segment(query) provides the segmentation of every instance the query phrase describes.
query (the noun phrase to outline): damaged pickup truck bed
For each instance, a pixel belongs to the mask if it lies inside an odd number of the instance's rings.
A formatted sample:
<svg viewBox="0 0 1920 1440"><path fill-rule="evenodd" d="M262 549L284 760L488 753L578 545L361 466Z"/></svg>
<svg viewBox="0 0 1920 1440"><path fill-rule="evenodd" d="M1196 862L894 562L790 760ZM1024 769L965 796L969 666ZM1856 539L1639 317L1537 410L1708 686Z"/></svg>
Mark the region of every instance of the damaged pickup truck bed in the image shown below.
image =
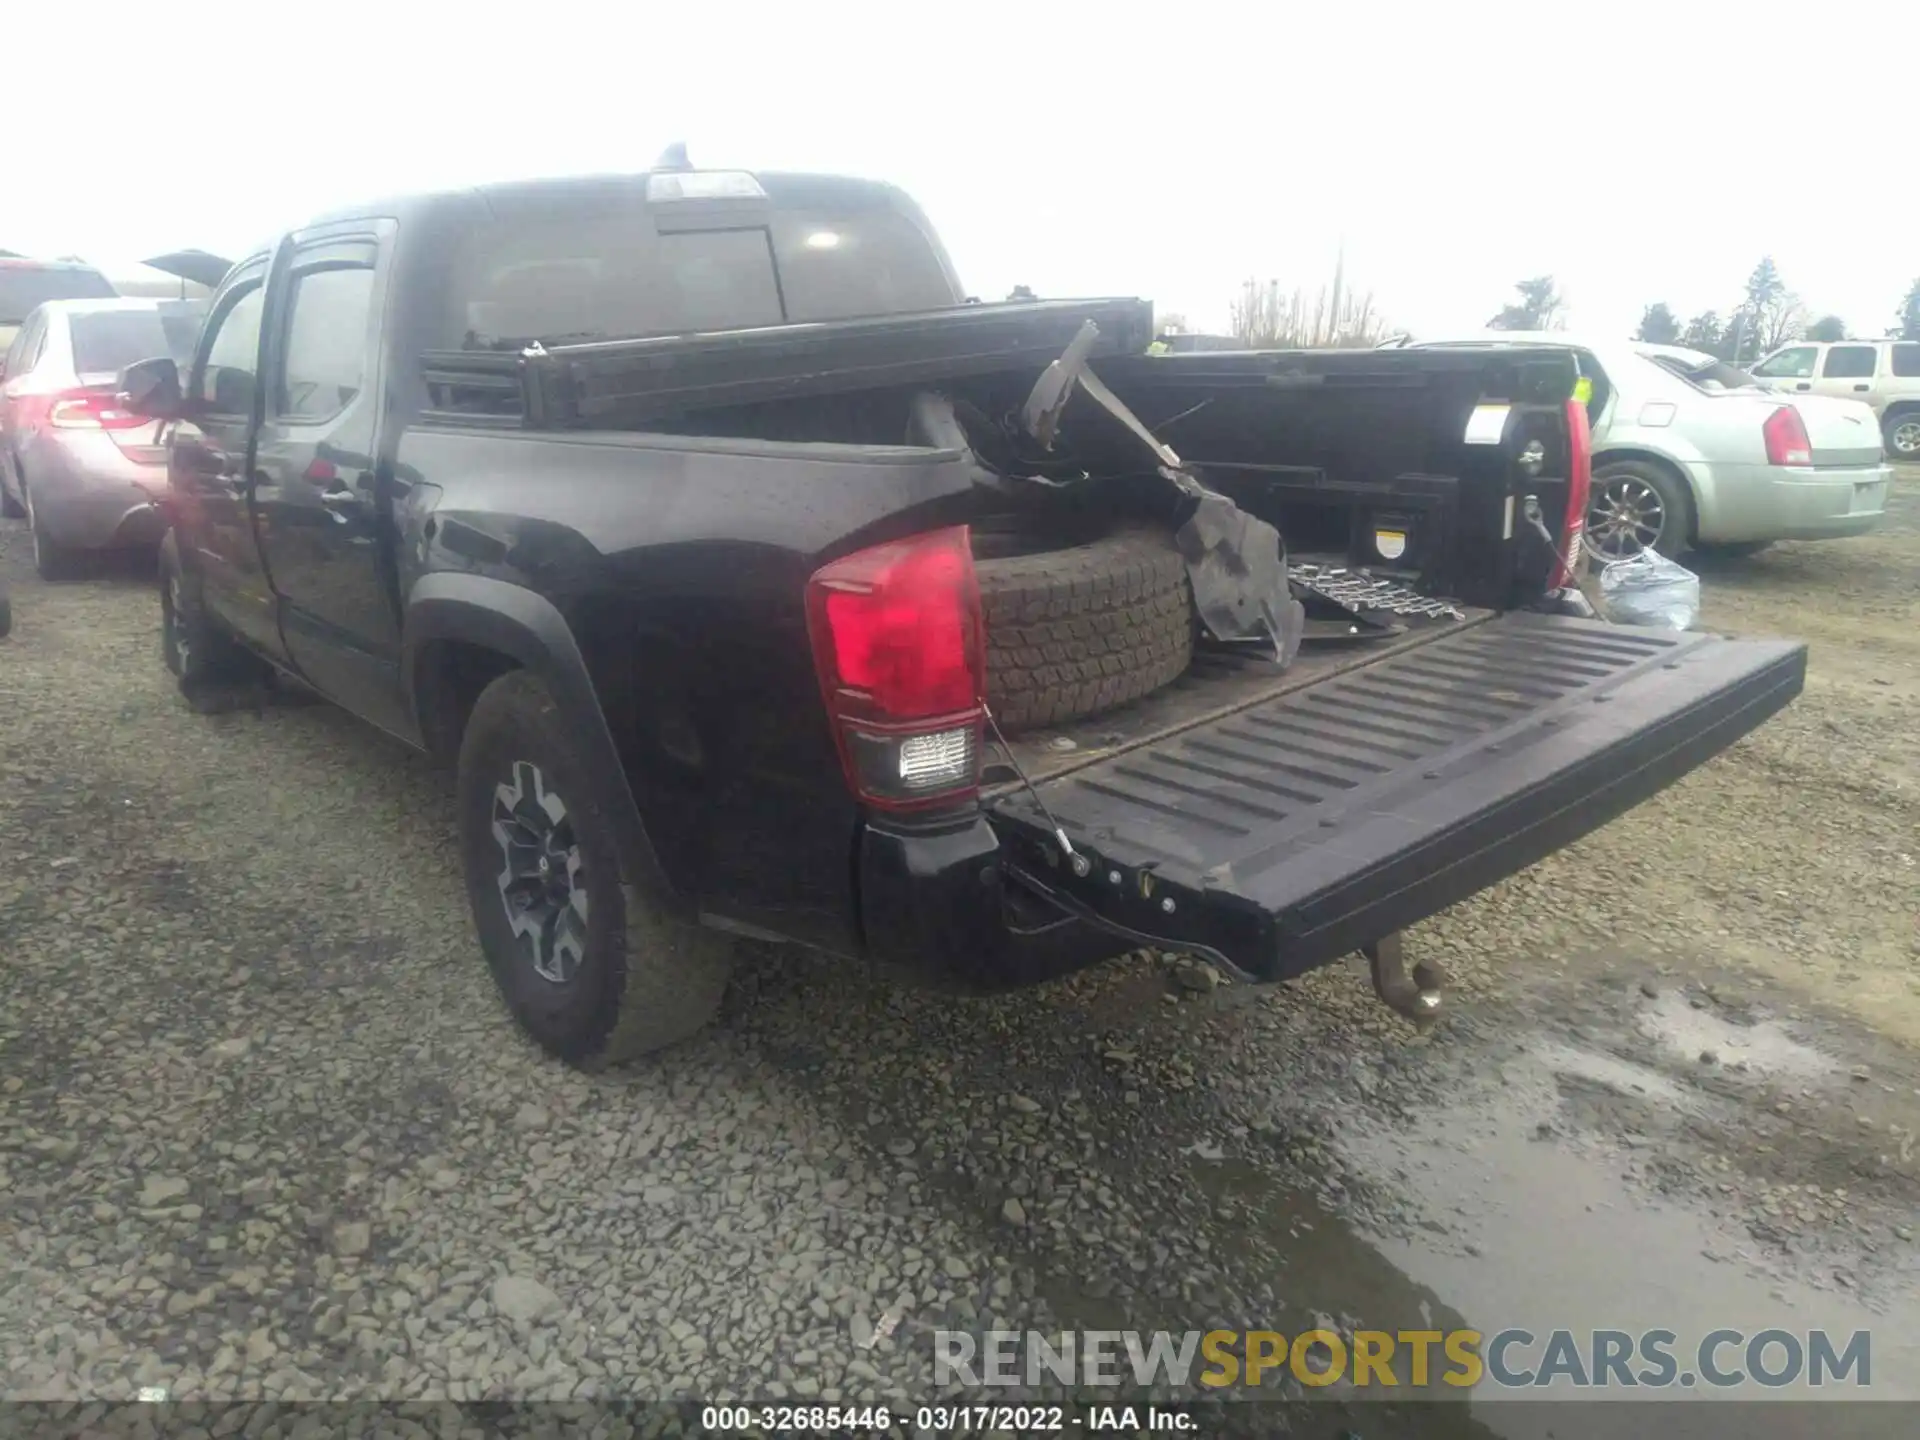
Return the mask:
<svg viewBox="0 0 1920 1440"><path fill-rule="evenodd" d="M973 985L1029 984L1147 943L1196 951L1248 979L1274 981L1363 949L1386 1001L1416 1019L1438 1006L1439 973L1399 957L1398 932L1593 829L1747 733L1800 690L1803 646L1618 629L1593 619L1571 584L1588 462L1572 357L1550 351L1148 355L1151 307L1131 300L972 304L920 211L892 187L838 179L675 170L418 197L325 217L236 266L218 291L189 373L156 359L123 376L124 404L170 425L170 487L161 597L166 659L190 694L280 671L455 768L462 857L480 943L509 1007L538 1043L572 1064L597 1065L668 1045L714 1014L737 935L865 956Z"/></svg>

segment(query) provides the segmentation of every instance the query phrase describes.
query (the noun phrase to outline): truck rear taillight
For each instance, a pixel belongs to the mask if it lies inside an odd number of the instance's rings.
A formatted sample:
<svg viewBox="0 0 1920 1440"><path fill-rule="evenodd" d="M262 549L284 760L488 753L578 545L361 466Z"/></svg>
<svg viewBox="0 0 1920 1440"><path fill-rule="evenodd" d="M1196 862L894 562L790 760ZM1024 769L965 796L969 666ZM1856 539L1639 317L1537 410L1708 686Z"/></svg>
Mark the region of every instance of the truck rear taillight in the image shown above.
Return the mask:
<svg viewBox="0 0 1920 1440"><path fill-rule="evenodd" d="M104 429L109 431L135 429L151 423L148 419L118 408L112 394L86 390L63 392L51 397L47 423L56 429Z"/></svg>
<svg viewBox="0 0 1920 1440"><path fill-rule="evenodd" d="M1567 496L1563 522L1561 554L1552 583L1555 589L1574 586L1579 569L1585 517L1590 503L1592 450L1590 422L1586 406L1579 398L1567 400L1569 474Z"/></svg>
<svg viewBox="0 0 1920 1440"><path fill-rule="evenodd" d="M984 626L967 527L953 527L862 551L822 567L808 582L807 603L810 638L824 699L849 783L859 798L884 808L909 809L964 797L978 790L985 673Z"/></svg>
<svg viewBox="0 0 1920 1440"><path fill-rule="evenodd" d="M1813 464L1810 439L1803 420L1797 409L1791 406L1782 406L1775 409L1762 426L1768 462L1771 466L1809 467Z"/></svg>

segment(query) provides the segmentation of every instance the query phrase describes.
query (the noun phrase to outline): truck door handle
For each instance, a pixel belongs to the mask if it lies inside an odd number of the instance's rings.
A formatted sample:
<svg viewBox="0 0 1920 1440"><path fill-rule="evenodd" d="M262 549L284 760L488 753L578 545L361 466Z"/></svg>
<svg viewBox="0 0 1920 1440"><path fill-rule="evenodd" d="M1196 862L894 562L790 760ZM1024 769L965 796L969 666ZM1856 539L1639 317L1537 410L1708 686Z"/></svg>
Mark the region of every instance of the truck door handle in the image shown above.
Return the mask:
<svg viewBox="0 0 1920 1440"><path fill-rule="evenodd" d="M1798 391L1810 391L1811 387L1809 383L1805 382L1796 383L1795 389Z"/></svg>
<svg viewBox="0 0 1920 1440"><path fill-rule="evenodd" d="M1870 390L1870 384L1866 383L1857 383L1852 387L1857 392L1866 392Z"/></svg>

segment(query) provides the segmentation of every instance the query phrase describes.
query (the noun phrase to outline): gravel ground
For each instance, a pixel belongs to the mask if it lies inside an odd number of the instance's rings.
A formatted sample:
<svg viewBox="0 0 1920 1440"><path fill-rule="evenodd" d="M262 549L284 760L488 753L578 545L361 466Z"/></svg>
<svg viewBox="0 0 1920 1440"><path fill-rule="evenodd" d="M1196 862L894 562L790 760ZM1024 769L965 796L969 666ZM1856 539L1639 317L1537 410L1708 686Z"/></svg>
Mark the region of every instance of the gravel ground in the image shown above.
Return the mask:
<svg viewBox="0 0 1920 1440"><path fill-rule="evenodd" d="M1705 571L1709 625L1810 638L1814 671L1801 701L1728 754L1600 834L1410 934L1455 976L1452 1018L1420 1037L1373 1002L1357 964L1269 993L1222 986L1175 958L1146 954L1035 992L964 1002L904 990L852 963L753 956L717 1028L663 1062L596 1079L559 1069L518 1039L494 997L466 918L445 778L326 705L201 717L178 700L157 660L157 603L137 574L48 587L33 578L18 525L0 532L17 621L0 650L0 1192L8 1234L0 1297L0 1395L54 1401L129 1399L148 1385L183 1399L664 1397L928 1401L932 1329L1438 1324L1754 1324L1775 1310L1797 1325L1880 1326L1879 1376L1899 1375L1893 1338L1918 1334L1920 1183L1920 474L1905 475L1887 529L1854 542L1787 546ZM1496 1402L1453 1407L1444 1434L1522 1434ZM1365 1433L1395 1433L1374 1405Z"/></svg>

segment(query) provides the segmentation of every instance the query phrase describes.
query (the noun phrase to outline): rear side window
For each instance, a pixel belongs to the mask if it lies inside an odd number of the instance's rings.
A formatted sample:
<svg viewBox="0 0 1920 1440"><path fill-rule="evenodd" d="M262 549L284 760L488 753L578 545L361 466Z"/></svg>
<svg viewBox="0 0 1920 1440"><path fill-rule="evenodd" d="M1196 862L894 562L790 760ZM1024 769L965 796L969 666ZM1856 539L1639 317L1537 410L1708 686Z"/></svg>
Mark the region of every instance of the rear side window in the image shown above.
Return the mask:
<svg viewBox="0 0 1920 1440"><path fill-rule="evenodd" d="M359 394L364 382L375 271L363 265L310 270L294 281L283 372L275 398L275 414L297 420L320 420L338 414Z"/></svg>
<svg viewBox="0 0 1920 1440"><path fill-rule="evenodd" d="M35 317L21 328L8 352L6 363L6 372L9 377L16 377L30 372L37 359L44 330L45 322L43 317Z"/></svg>
<svg viewBox="0 0 1920 1440"><path fill-rule="evenodd" d="M1868 345L1835 345L1829 349L1822 371L1822 378L1862 379L1871 377L1875 372L1877 356L1875 347Z"/></svg>
<svg viewBox="0 0 1920 1440"><path fill-rule="evenodd" d="M0 323L17 324L41 303L52 300L114 298L117 292L101 273L89 269L32 265L23 266L0 263Z"/></svg>
<svg viewBox="0 0 1920 1440"><path fill-rule="evenodd" d="M1715 360L1693 366L1678 356L1657 354L1650 357L1659 365L1704 390L1734 390L1752 386L1754 382L1750 374L1723 361Z"/></svg>
<svg viewBox="0 0 1920 1440"><path fill-rule="evenodd" d="M1903 378L1920 378L1920 343L1896 343L1890 347L1891 357L1891 372L1893 376Z"/></svg>
<svg viewBox="0 0 1920 1440"><path fill-rule="evenodd" d="M1757 376L1768 378L1810 379L1814 376L1818 353L1818 349L1810 345L1787 349L1771 356L1754 367L1752 373Z"/></svg>
<svg viewBox="0 0 1920 1440"><path fill-rule="evenodd" d="M168 357L183 367L190 361L198 326L196 317L182 313L164 315L156 310L132 310L73 315L69 322L76 374L116 373L141 359Z"/></svg>

